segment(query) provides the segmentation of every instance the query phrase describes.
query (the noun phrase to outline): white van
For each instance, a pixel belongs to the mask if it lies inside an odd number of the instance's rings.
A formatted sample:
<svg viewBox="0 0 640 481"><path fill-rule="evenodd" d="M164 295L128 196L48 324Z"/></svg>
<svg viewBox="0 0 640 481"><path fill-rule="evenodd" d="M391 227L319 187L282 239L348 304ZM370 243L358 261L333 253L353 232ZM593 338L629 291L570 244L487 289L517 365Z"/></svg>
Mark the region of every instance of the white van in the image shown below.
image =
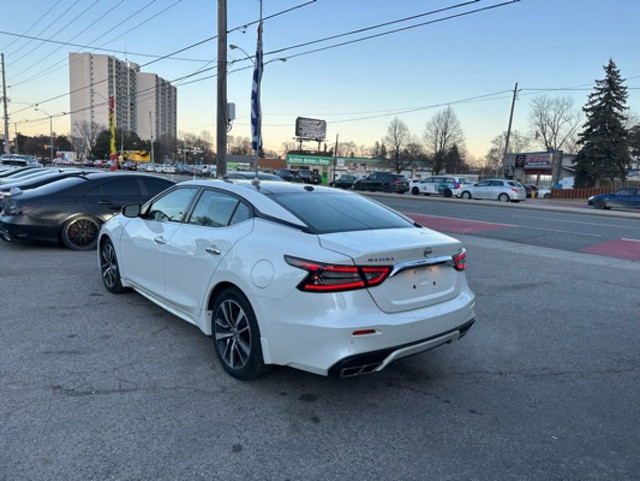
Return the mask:
<svg viewBox="0 0 640 481"><path fill-rule="evenodd" d="M464 177L441 175L443 176L435 176L427 177L419 182L414 182L411 189L411 193L415 195L423 194L428 196L433 194L436 195L442 195L446 197L460 197L461 187L467 184L471 184L473 183Z"/></svg>

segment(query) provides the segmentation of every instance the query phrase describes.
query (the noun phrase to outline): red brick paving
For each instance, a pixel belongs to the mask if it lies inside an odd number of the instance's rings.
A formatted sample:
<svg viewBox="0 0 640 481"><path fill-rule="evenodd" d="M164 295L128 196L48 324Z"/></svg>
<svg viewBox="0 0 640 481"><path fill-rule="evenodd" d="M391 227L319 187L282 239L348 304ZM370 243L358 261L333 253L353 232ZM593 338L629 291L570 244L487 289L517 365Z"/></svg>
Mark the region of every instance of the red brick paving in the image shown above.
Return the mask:
<svg viewBox="0 0 640 481"><path fill-rule="evenodd" d="M432 229L451 233L468 234L492 230L509 228L514 226L506 224L501 224L478 221L457 219L444 217L427 215L414 213L407 213L406 215L421 225Z"/></svg>
<svg viewBox="0 0 640 481"><path fill-rule="evenodd" d="M640 260L640 240L623 239L619 239L581 249L581 252L596 254L612 257L634 260Z"/></svg>

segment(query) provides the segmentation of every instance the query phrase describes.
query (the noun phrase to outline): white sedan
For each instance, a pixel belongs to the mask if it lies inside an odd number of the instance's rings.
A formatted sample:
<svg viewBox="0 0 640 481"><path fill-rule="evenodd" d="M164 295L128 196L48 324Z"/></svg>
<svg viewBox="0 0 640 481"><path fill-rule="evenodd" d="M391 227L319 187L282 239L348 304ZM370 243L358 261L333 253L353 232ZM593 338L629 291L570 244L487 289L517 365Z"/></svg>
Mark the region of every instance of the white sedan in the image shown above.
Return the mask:
<svg viewBox="0 0 640 481"><path fill-rule="evenodd" d="M355 193L323 187L283 182L195 180L180 183L143 205L131 205L101 227L97 260L106 290L117 294L130 287L171 313L199 327L202 332L213 337L214 350L224 370L242 380L260 376L271 365L289 366L322 375L347 376L379 371L393 361L461 338L475 321L475 299L465 280L465 250L458 240L418 225L395 211Z"/></svg>

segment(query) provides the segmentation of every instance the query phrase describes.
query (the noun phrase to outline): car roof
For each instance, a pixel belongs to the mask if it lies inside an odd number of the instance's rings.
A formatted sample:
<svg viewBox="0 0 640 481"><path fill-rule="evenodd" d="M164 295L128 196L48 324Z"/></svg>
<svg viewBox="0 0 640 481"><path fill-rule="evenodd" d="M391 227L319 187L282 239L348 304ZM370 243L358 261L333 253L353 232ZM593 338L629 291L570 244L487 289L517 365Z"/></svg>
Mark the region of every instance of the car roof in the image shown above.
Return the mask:
<svg viewBox="0 0 640 481"><path fill-rule="evenodd" d="M27 199L32 196L47 195L51 193L60 191L88 181L115 178L123 178L127 177L157 179L167 182L167 188L176 183L166 178L148 174L133 172L110 172L92 171L83 174L61 178L37 187L26 190L21 194L21 198Z"/></svg>
<svg viewBox="0 0 640 481"><path fill-rule="evenodd" d="M357 196L358 194L343 190L320 186L312 186L307 184L278 181L259 182L257 187L253 180L244 180L196 179L179 182L178 187L192 186L201 187L213 187L236 194L244 198L264 214L279 218L300 226L305 226L301 220L272 199L272 195L303 193L306 192L321 195L347 195Z"/></svg>

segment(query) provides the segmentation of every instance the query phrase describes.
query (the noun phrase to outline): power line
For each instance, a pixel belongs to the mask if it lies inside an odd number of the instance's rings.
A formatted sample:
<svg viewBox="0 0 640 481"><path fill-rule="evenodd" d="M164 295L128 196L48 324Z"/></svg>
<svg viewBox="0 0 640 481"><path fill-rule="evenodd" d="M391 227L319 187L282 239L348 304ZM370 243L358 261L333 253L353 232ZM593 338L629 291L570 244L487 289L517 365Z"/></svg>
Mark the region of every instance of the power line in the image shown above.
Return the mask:
<svg viewBox="0 0 640 481"><path fill-rule="evenodd" d="M61 45L52 51L31 64L30 66L18 73L12 77L19 77L26 72L39 65L45 60L49 58L56 52L60 50L63 46ZM94 25L102 19L99 17L91 23L87 25L81 30L68 40L73 40L88 30ZM117 4L110 8L115 10L118 6L124 2L124 0L119 0ZM14 87L29 80L29 79L20 83L12 82L12 86ZM48 68L46 68L42 71L49 72Z"/></svg>
<svg viewBox="0 0 640 481"><path fill-rule="evenodd" d="M411 16L398 19L346 32L315 40L305 42L295 45L267 52L266 54L275 54L289 50L322 42L360 33L390 25L404 22L418 18L435 14L469 5L480 1L482 0L469 0L469 1L455 5L425 12Z"/></svg>
<svg viewBox="0 0 640 481"><path fill-rule="evenodd" d="M100 0L94 0L94 2L77 15L70 21L60 28L59 30L63 30L74 22L88 11L94 7ZM21 57L16 60L13 60L14 64L18 63L18 62L32 53L39 48L44 44L40 44L35 47ZM54 37L52 35L50 38Z"/></svg>
<svg viewBox="0 0 640 481"><path fill-rule="evenodd" d="M417 28L469 15L505 6L519 2L521 0L510 0L501 3L481 8L471 10L458 14L448 16L392 30L355 39L303 52L289 56L288 59L319 52L368 40ZM271 54L271 52L268 52L264 55Z"/></svg>
<svg viewBox="0 0 640 481"><path fill-rule="evenodd" d="M104 37L108 33L112 33L116 27L121 29L127 22L131 21L140 13L153 4L155 0L142 7L132 14L127 14L127 17L123 20L116 22L115 27L109 27L89 43L90 45ZM71 65L64 59L44 69L40 72L20 82L12 83L12 88L29 82L55 71ZM141 21L142 23L146 23L172 8L183 0L178 0L152 16ZM107 45L130 32L127 30L120 35L102 44L103 45ZM190 59L174 58L174 60L203 61L198 59ZM121 0L118 5L125 1ZM97 21L101 21L100 17ZM94 47L86 47L90 48L94 49ZM60 66L56 68L57 65L61 65Z"/></svg>
<svg viewBox="0 0 640 481"><path fill-rule="evenodd" d="M78 2L80 0L74 0L76 1L72 4L57 17L49 24L54 24L70 11ZM21 47L19 47L14 51L9 53L9 55L14 55L21 50L31 43L31 41L24 43ZM19 35L19 37L28 39L33 40L40 40L37 38L31 38L31 36L23 35ZM46 31L48 27L46 27L36 34L36 37L42 34ZM42 40L46 42L46 39Z"/></svg>
<svg viewBox="0 0 640 481"><path fill-rule="evenodd" d="M59 4L61 0L58 0L50 6L49 10L48 10L43 14L29 27L24 31L24 34L26 34L40 22ZM15 43L20 39L17 37L5 47L1 51L5 52Z"/></svg>
<svg viewBox="0 0 640 481"><path fill-rule="evenodd" d="M158 61L172 57L177 54L217 38L217 35L215 35L165 55L158 57L154 56L156 59L141 65L140 68L150 65ZM40 104L47 103L86 89L91 87L108 81L110 79L106 78L104 79L68 92L37 102L35 102ZM276 13L268 16L265 16L263 20L270 19L314 3L318 0L310 0L301 4ZM251 22L240 27L236 27L228 31L230 32L244 28L256 22ZM29 109L33 107L34 103L30 107L26 107L15 112L18 113ZM108 50L109 52L113 52L115 50ZM7 32L0 31L0 34ZM107 49L97 49L104 51ZM202 71L209 70L211 69L205 69ZM201 80L207 80L205 78ZM133 55L130 51L129 53Z"/></svg>

